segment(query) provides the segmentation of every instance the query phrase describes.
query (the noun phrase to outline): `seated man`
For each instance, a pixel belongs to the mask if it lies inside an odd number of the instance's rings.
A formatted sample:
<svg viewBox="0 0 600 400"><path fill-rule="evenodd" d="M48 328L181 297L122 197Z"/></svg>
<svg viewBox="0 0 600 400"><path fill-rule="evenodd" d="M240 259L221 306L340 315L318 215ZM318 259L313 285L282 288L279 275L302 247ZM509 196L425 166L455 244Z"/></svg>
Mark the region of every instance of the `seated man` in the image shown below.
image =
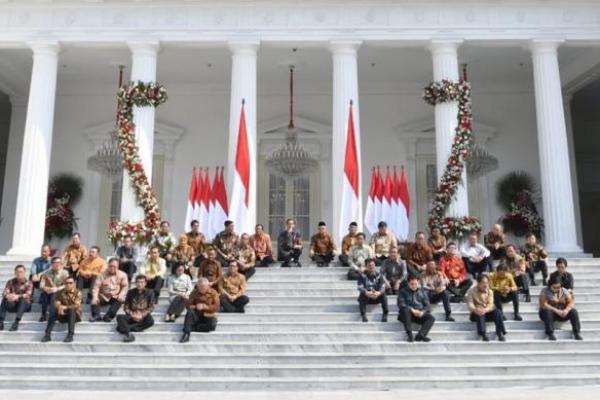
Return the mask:
<svg viewBox="0 0 600 400"><path fill-rule="evenodd" d="M220 307L219 294L210 286L209 281L205 278L199 278L195 289L191 294L187 304L187 312L184 323L183 330L183 334L179 343L184 343L189 342L190 338L191 332L210 332L215 330L217 325L217 320L216 316Z"/></svg>
<svg viewBox="0 0 600 400"><path fill-rule="evenodd" d="M374 258L366 261L366 271L359 276L358 283L359 296L358 298L359 306L362 322L369 322L366 316L367 304L381 304L383 313L381 322L387 322L387 316L389 311L388 306L387 297L385 293L385 281L384 276L377 272Z"/></svg>
<svg viewBox="0 0 600 400"><path fill-rule="evenodd" d="M170 276L167 282L169 301L170 303L165 318L165 322L173 323L181 315L185 308L185 306L193 289L192 281L189 275L185 273L185 269L184 265L178 265L174 274Z"/></svg>
<svg viewBox="0 0 600 400"><path fill-rule="evenodd" d="M387 230L387 223L384 221L380 221L378 224L378 231L371 236L371 241L370 243L373 248L377 265L381 265L385 259L389 256L389 252L391 248L398 248L398 243L395 235Z"/></svg>
<svg viewBox="0 0 600 400"><path fill-rule="evenodd" d="M255 234L251 236L250 241L250 246L254 249L257 263L257 267L267 267L274 262L273 257L273 253L271 237L264 230L264 226L261 224L257 224L255 227Z"/></svg>
<svg viewBox="0 0 600 400"><path fill-rule="evenodd" d="M472 280L465 267L464 261L462 259L458 254L458 250L456 244L450 241L447 246L447 253L440 260L440 268L449 281L447 290L454 296L450 298L450 302L462 302L466 293L472 285Z"/></svg>
<svg viewBox="0 0 600 400"><path fill-rule="evenodd" d="M30 268L29 279L32 282L34 291L40 287L41 276L45 272L50 268L51 264L51 258L50 256L51 250L49 245L44 244L41 248L41 255L33 260ZM32 294L33 297L33 291Z"/></svg>
<svg viewBox="0 0 600 400"><path fill-rule="evenodd" d="M65 248L62 256L63 264L65 269L71 276L75 276L80 264L87 256L87 248L81 244L81 239L79 233L74 233L71 238L70 244Z"/></svg>
<svg viewBox="0 0 600 400"><path fill-rule="evenodd" d="M549 340L556 341L554 333L554 321L570 321L572 327L573 335L575 340L582 340L580 333L581 327L578 313L575 307L575 302L571 293L566 289L562 287L558 278L551 277L547 286L540 292L539 301L539 317L544 322L545 332Z"/></svg>
<svg viewBox="0 0 600 400"><path fill-rule="evenodd" d="M556 270L550 275L550 279L554 279L551 277L554 277L560 282L562 287L566 289L572 294L574 289L574 279L572 274L567 271L567 266L568 264L566 258L561 257L556 260Z"/></svg>
<svg viewBox="0 0 600 400"><path fill-rule="evenodd" d="M183 234L179 236L178 242L172 253L171 262L167 262L167 268L173 275L175 270L176 266L180 265L184 265L186 272L191 276L191 269L196 258L195 253L195 248L189 244L188 239L189 241L187 234Z"/></svg>
<svg viewBox="0 0 600 400"><path fill-rule="evenodd" d="M243 274L239 273L237 262L234 261L229 264L228 270L221 278L218 285L220 296L220 310L227 313L245 313L244 307L248 304L249 299L246 295L246 280Z"/></svg>
<svg viewBox="0 0 600 400"><path fill-rule="evenodd" d="M316 263L318 267L328 267L331 261L334 259L336 247L332 237L328 232L325 222L321 221L318 224L318 232L314 235L311 238L309 254L310 258Z"/></svg>
<svg viewBox="0 0 600 400"><path fill-rule="evenodd" d="M82 293L76 288L74 278L68 276L64 282L64 288L57 292L54 298L54 302L50 310L50 314L42 342L47 342L51 341L51 334L56 321L68 324L68 332L64 340L66 343L73 342L75 323L81 322L82 316Z"/></svg>
<svg viewBox="0 0 600 400"><path fill-rule="evenodd" d="M384 277L386 281L386 294L393 294L397 295L400 289L401 282L405 282L407 272L406 263L400 259L397 248L391 248L387 259L381 264L380 272Z"/></svg>
<svg viewBox="0 0 600 400"><path fill-rule="evenodd" d="M49 308L53 307L55 295L56 293L64 288L64 280L71 275L63 268L61 257L53 257L51 261L51 268L41 275L40 286L41 293L39 301L41 305L41 314L39 322L44 322L47 320Z"/></svg>
<svg viewBox="0 0 600 400"><path fill-rule="evenodd" d="M216 290L218 287L218 283L222 275L222 267L220 263L217 259L217 254L216 249L212 248L207 251L207 258L201 262L198 272L197 277L198 279L202 278L206 278L208 281L210 286Z"/></svg>
<svg viewBox="0 0 600 400"><path fill-rule="evenodd" d="M543 286L547 286L548 270L547 264L548 260L548 253L541 244L537 242L536 236L532 233L528 233L526 237L526 243L521 250L522 253L525 259L528 263L528 272L531 285L536 286L535 277L535 272L542 272Z"/></svg>
<svg viewBox="0 0 600 400"><path fill-rule="evenodd" d="M436 304L442 301L445 313L445 320L448 322L453 322L455 321L451 314L451 309L447 287L449 282L447 278L438 267L435 261L428 261L425 272L421 276L420 280L421 282L421 286L425 291L428 296L428 299L431 304Z"/></svg>
<svg viewBox="0 0 600 400"><path fill-rule="evenodd" d="M125 238L122 246L118 247L115 253L115 257L119 259L119 270L125 272L127 275L129 283L131 282L133 277L137 270L136 262L137 256L137 252L134 246L133 239L129 236L125 237Z"/></svg>
<svg viewBox="0 0 600 400"><path fill-rule="evenodd" d="M419 276L424 273L428 262L433 260L433 252L431 248L428 244L424 232L417 232L415 236L415 243L410 246L407 252L407 266L409 275Z"/></svg>
<svg viewBox="0 0 600 400"><path fill-rule="evenodd" d="M80 291L85 288L89 289L87 298L89 303L91 301L92 293L91 293L97 278L106 268L106 262L99 256L100 250L98 246L92 246L87 257L81 262L77 272L77 287Z"/></svg>
<svg viewBox="0 0 600 400"><path fill-rule="evenodd" d="M482 272L491 271L492 267L490 252L486 247L478 243L478 234L475 232L471 232L468 237L468 241L461 246L460 251L461 255L469 273L474 277L478 277Z"/></svg>
<svg viewBox="0 0 600 400"><path fill-rule="evenodd" d="M237 250L238 257L237 259L238 271L245 276L246 280L248 280L255 274L256 258L255 252L250 243L250 237L246 232L240 236L239 246Z"/></svg>
<svg viewBox="0 0 600 400"><path fill-rule="evenodd" d="M486 247L490 252L491 258L494 261L498 261L502 259L505 255L505 236L502 225L498 224L493 224L491 231L486 234L484 238L484 243Z"/></svg>
<svg viewBox="0 0 600 400"><path fill-rule="evenodd" d="M31 310L31 305L33 289L33 283L27 279L25 267L22 265L17 265L14 269L14 278L7 281L2 295L2 300L0 304L0 331L4 330L4 322L7 312L15 313L15 319L9 330L14 331L18 330L19 323L24 313Z"/></svg>
<svg viewBox="0 0 600 400"><path fill-rule="evenodd" d="M518 254L515 246L511 244L506 246L506 256L501 262L507 266L507 270L513 277L517 285L525 295L525 302L531 302L529 285L527 273L527 264L524 258Z"/></svg>
<svg viewBox="0 0 600 400"><path fill-rule="evenodd" d="M488 342L489 340L486 331L486 321L494 321L498 341L504 342L506 332L503 320L503 313L495 307L494 300L494 292L489 286L489 277L485 274L480 274L477 278L477 284L470 288L466 295L465 300L470 313L470 320L477 323L477 332L482 341Z"/></svg>
<svg viewBox="0 0 600 400"><path fill-rule="evenodd" d="M503 312L503 303L512 302L514 311L514 321L522 321L522 318L519 313L519 305L518 288L511 274L507 271L507 267L503 264L499 264L495 272L490 275L490 287L494 293L494 302L497 309Z"/></svg>
<svg viewBox="0 0 600 400"><path fill-rule="evenodd" d="M292 266L301 267L299 260L302 250L302 238L300 233L295 230L295 220L290 218L286 220L286 229L278 235L278 261L282 261L281 267L288 267Z"/></svg>
<svg viewBox="0 0 600 400"><path fill-rule="evenodd" d="M194 251L195 257L194 263L202 261L206 256L206 252L207 248L206 239L204 235L200 230L200 224L198 220L192 220L190 224L191 230L185 234L188 238L188 244L193 247Z"/></svg>
<svg viewBox="0 0 600 400"><path fill-rule="evenodd" d="M158 233L154 236L149 246L152 247L157 247L159 250L159 254L160 258L164 259L166 263L171 263L173 258L173 252L177 241L174 235L170 231L170 223L167 221L162 221L160 225L160 229Z"/></svg>
<svg viewBox="0 0 600 400"><path fill-rule="evenodd" d="M358 224L355 222L351 222L348 227L348 233L343 237L341 245L341 251L338 257L341 265L348 267L350 266L349 261L349 254L351 249L356 243L358 232Z"/></svg>
<svg viewBox="0 0 600 400"><path fill-rule="evenodd" d="M96 322L102 320L105 322L110 322L114 319L122 304L125 300L126 294L129 288L129 282L125 272L119 270L119 260L116 258L110 258L107 269L96 278L94 286L92 290L91 313L90 322ZM102 318L100 315L100 308L107 305L110 307Z"/></svg>
<svg viewBox="0 0 600 400"><path fill-rule="evenodd" d="M398 320L402 322L409 342L416 341L429 342L430 340L427 336L435 321L435 319L431 313L429 300L427 294L423 289L419 287L419 279L417 276L409 274L407 286L401 288L397 299L397 303L399 311ZM413 340L412 323L421 324L421 329Z"/></svg>
<svg viewBox="0 0 600 400"><path fill-rule="evenodd" d="M152 246L149 251L149 255L147 261L140 269L140 275L144 275L146 279L145 287L154 291L154 300L157 304L160 295L167 269L165 259L160 257L160 249L156 246Z"/></svg>
<svg viewBox="0 0 600 400"><path fill-rule="evenodd" d="M233 221L227 220L224 223L224 230L218 233L216 237L213 239L212 243L217 252L217 257L222 266L227 266L230 261L237 260L237 255L238 235L234 232L235 227Z"/></svg>
<svg viewBox="0 0 600 400"><path fill-rule="evenodd" d="M374 253L372 247L365 243L365 236L362 232L357 234L356 243L350 250L348 256L348 263L350 267L347 274L348 280L358 280L360 276L365 270L365 264L366 260L374 258Z"/></svg>
<svg viewBox="0 0 600 400"><path fill-rule="evenodd" d="M153 291L147 288L147 279L145 275L137 275L135 282L135 288L128 290L124 304L124 315L122 314L117 316L117 331L125 336L123 342L134 342L135 336L130 332L140 332L146 330L155 324L151 314L154 308L155 300Z"/></svg>

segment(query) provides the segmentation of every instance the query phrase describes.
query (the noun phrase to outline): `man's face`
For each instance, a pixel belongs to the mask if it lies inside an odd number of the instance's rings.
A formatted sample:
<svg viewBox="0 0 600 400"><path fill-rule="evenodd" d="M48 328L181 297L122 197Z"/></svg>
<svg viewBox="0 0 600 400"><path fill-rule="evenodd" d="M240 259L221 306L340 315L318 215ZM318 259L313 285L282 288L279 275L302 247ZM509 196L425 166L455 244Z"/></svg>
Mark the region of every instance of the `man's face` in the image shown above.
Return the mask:
<svg viewBox="0 0 600 400"><path fill-rule="evenodd" d="M212 249L210 250L209 250L207 254L207 258L211 260L215 260L216 258L216 251Z"/></svg>
<svg viewBox="0 0 600 400"><path fill-rule="evenodd" d="M379 227L378 228L378 232L381 236L382 235L386 234L387 230L387 227L383 226Z"/></svg>
<svg viewBox="0 0 600 400"><path fill-rule="evenodd" d="M492 232L499 235L500 233L501 235L501 229L500 225L496 224L492 226Z"/></svg>
<svg viewBox="0 0 600 400"><path fill-rule="evenodd" d="M418 234L415 238L415 240L417 244L421 245L425 244L425 235L423 234Z"/></svg>
<svg viewBox="0 0 600 400"><path fill-rule="evenodd" d="M193 223L191 226L191 228L192 232L197 233L199 230L199 223Z"/></svg>
<svg viewBox="0 0 600 400"><path fill-rule="evenodd" d="M516 251L515 251L514 247L510 246L506 248L506 253L507 257L512 258L516 255Z"/></svg>
<svg viewBox="0 0 600 400"><path fill-rule="evenodd" d="M355 235L357 233L358 227L354 225L350 225L349 228L349 232L351 235Z"/></svg>
<svg viewBox="0 0 600 400"><path fill-rule="evenodd" d="M51 267L53 271L57 272L61 270L62 268L62 261L59 259L53 262L52 261Z"/></svg>
<svg viewBox="0 0 600 400"><path fill-rule="evenodd" d="M132 247L133 243L133 241L131 237L127 237L124 242L124 245L128 248Z"/></svg>
<svg viewBox="0 0 600 400"><path fill-rule="evenodd" d="M325 235L327 231L327 230L326 226L319 226L318 229L319 234L321 235Z"/></svg>
<svg viewBox="0 0 600 400"><path fill-rule="evenodd" d="M15 271L15 277L19 280L24 280L26 273L24 268L17 268Z"/></svg>
<svg viewBox="0 0 600 400"><path fill-rule="evenodd" d="M229 272L233 274L237 273L238 271L238 267L237 262L230 262L228 269Z"/></svg>
<svg viewBox="0 0 600 400"><path fill-rule="evenodd" d="M468 241L470 245L474 245L477 244L477 236L475 235L469 235Z"/></svg>
<svg viewBox="0 0 600 400"><path fill-rule="evenodd" d="M408 285L411 290L414 291L418 288L418 280L416 279L412 279L408 281Z"/></svg>
<svg viewBox="0 0 600 400"><path fill-rule="evenodd" d="M179 265L176 269L175 272L176 276L180 276L182 275L184 271L184 267L183 265Z"/></svg>
<svg viewBox="0 0 600 400"><path fill-rule="evenodd" d="M498 270L497 273L500 278L504 278L506 276L506 272L503 270Z"/></svg>
<svg viewBox="0 0 600 400"><path fill-rule="evenodd" d="M72 244L76 246L79 246L81 242L80 239L81 238L77 235L74 235L72 238Z"/></svg>
<svg viewBox="0 0 600 400"><path fill-rule="evenodd" d="M50 250L49 246L43 246L41 249L41 256L45 258L49 257L50 255Z"/></svg>
<svg viewBox="0 0 600 400"><path fill-rule="evenodd" d="M435 262L433 261L429 261L426 265L426 272L429 274L435 274L437 271L437 266Z"/></svg>
<svg viewBox="0 0 600 400"><path fill-rule="evenodd" d="M564 274L566 271L567 266L563 263L558 263L557 266L557 270L558 270L560 274Z"/></svg>
<svg viewBox="0 0 600 400"><path fill-rule="evenodd" d="M200 293L206 293L209 287L209 284L205 281L199 281L197 285L197 287Z"/></svg>
<svg viewBox="0 0 600 400"><path fill-rule="evenodd" d="M369 262L366 267L367 272L370 274L374 274L376 271L376 267L374 262Z"/></svg>
<svg viewBox="0 0 600 400"><path fill-rule="evenodd" d="M551 290L553 293L557 293L559 292L561 288L561 284L560 283L556 283L550 286Z"/></svg>
<svg viewBox="0 0 600 400"><path fill-rule="evenodd" d="M489 282L488 279L482 279L481 282L478 283L478 287L480 291L487 291L489 286Z"/></svg>
<svg viewBox="0 0 600 400"><path fill-rule="evenodd" d="M158 248L152 248L151 253L150 252L152 260L157 260L159 257L160 253Z"/></svg>
<svg viewBox="0 0 600 400"><path fill-rule="evenodd" d="M358 237L357 235L356 241L357 245L362 246L364 243L364 237L363 235L359 235Z"/></svg>
<svg viewBox="0 0 600 400"><path fill-rule="evenodd" d="M389 252L389 258L393 261L397 261L398 257L398 250L395 248L391 248Z"/></svg>
<svg viewBox="0 0 600 400"><path fill-rule="evenodd" d="M457 249L455 245L451 245L447 247L447 249L448 253L453 256L457 255Z"/></svg>
<svg viewBox="0 0 600 400"><path fill-rule="evenodd" d="M533 235L532 235L527 238L527 244L531 245L532 246L536 244L536 237Z"/></svg>
<svg viewBox="0 0 600 400"><path fill-rule="evenodd" d="M118 263L115 261L109 262L107 270L109 274L113 275L117 273L118 267Z"/></svg>
<svg viewBox="0 0 600 400"><path fill-rule="evenodd" d="M75 288L75 283L73 279L71 278L69 278L64 282L65 288L68 291L73 291Z"/></svg>
<svg viewBox="0 0 600 400"><path fill-rule="evenodd" d="M255 234L260 235L263 233L263 227L261 225L257 225L255 228Z"/></svg>
<svg viewBox="0 0 600 400"><path fill-rule="evenodd" d="M164 235L165 234L169 233L169 228L170 230L169 224L165 223L161 224L161 231Z"/></svg>
<svg viewBox="0 0 600 400"><path fill-rule="evenodd" d="M293 230L295 226L295 222L292 220L288 220L286 224L287 229L291 231L292 230Z"/></svg>
<svg viewBox="0 0 600 400"><path fill-rule="evenodd" d="M244 247L245 246L249 245L249 236L245 234L243 235L242 235L241 239L241 243Z"/></svg>
<svg viewBox="0 0 600 400"><path fill-rule="evenodd" d="M233 233L234 231L234 224L233 223L229 224L229 225L225 227L225 231L228 233Z"/></svg>
<svg viewBox="0 0 600 400"><path fill-rule="evenodd" d="M92 258L96 258L98 255L98 249L94 248L91 248L89 253L89 257Z"/></svg>
<svg viewBox="0 0 600 400"><path fill-rule="evenodd" d="M136 282L136 287L138 290L142 290L146 288L147 283L146 279L137 279Z"/></svg>

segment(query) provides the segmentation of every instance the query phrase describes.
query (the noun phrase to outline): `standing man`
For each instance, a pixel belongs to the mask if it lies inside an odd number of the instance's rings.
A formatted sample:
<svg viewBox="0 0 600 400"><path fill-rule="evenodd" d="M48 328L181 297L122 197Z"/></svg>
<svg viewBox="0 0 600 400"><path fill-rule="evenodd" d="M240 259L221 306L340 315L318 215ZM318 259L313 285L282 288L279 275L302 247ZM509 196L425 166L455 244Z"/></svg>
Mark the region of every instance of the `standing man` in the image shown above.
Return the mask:
<svg viewBox="0 0 600 400"><path fill-rule="evenodd" d="M507 267L503 264L499 264L495 272L490 275L490 286L494 293L494 302L497 309L503 312L502 304L505 303L512 302L514 311L514 321L522 321L522 318L519 313L519 305L518 288L511 274L507 272Z"/></svg>
<svg viewBox="0 0 600 400"><path fill-rule="evenodd" d="M217 251L218 259L223 266L227 266L229 262L237 259L237 254L238 236L234 230L235 227L233 221L227 220L224 223L224 230L217 234L217 235L213 240L213 245Z"/></svg>
<svg viewBox="0 0 600 400"><path fill-rule="evenodd" d="M215 330L217 325L217 320L216 316L220 306L219 295L210 285L206 278L199 278L196 287L190 296L187 306L188 310L184 321L183 334L179 343L187 343L190 339L191 332L210 332Z"/></svg>
<svg viewBox="0 0 600 400"><path fill-rule="evenodd" d="M376 260L377 265L381 265L385 259L389 256L389 252L391 248L398 248L398 243L395 235L387 231L387 223L384 221L380 221L378 224L378 231L371 236L371 245L374 249Z"/></svg>
<svg viewBox="0 0 600 400"><path fill-rule="evenodd" d="M469 290L473 283L473 282L470 276L467 272L463 259L458 254L458 250L456 244L451 241L447 246L447 253L439 260L440 268L449 280L448 287L448 291L454 296L450 298L450 302L463 302L465 294Z"/></svg>
<svg viewBox="0 0 600 400"><path fill-rule="evenodd" d="M555 277L551 277L547 286L541 292L539 298L539 317L544 322L545 332L549 340L556 341L554 333L554 321L570 321L572 327L573 335L575 340L583 340L580 334L581 326L578 313L575 307L575 302L571 293L561 285L560 281Z"/></svg>
<svg viewBox="0 0 600 400"><path fill-rule="evenodd" d="M131 236L126 236L122 246L118 247L115 253L115 257L117 257L119 261L119 270L126 273L129 281L131 282L133 277L137 270L136 263L137 256L137 252L134 246L133 240Z"/></svg>
<svg viewBox="0 0 600 400"><path fill-rule="evenodd" d="M154 294L152 290L147 289L147 280L145 275L137 275L135 282L136 287L128 291L126 297L124 305L125 315L117 315L117 331L125 336L123 342L134 342L135 336L130 332L140 332L146 330L155 324L151 314L154 308L155 301Z"/></svg>
<svg viewBox="0 0 600 400"><path fill-rule="evenodd" d="M145 276L144 288L148 287L148 289L154 290L154 300L157 304L165 277L167 268L166 267L166 260L160 257L160 249L156 246L152 246L149 251L149 256L145 264L140 269L140 274Z"/></svg>
<svg viewBox="0 0 600 400"><path fill-rule="evenodd" d="M341 252L338 258L342 266L350 266L349 259L349 254L352 247L356 244L358 233L358 224L354 221L349 224L348 229L348 233L343 237L341 245Z"/></svg>
<svg viewBox="0 0 600 400"><path fill-rule="evenodd" d="M289 266L302 267L299 261L302 251L302 237L295 229L295 220L290 218L286 220L286 228L278 237L278 261L282 261L281 267L291 267Z"/></svg>
<svg viewBox="0 0 600 400"><path fill-rule="evenodd" d="M76 288L74 278L69 276L64 280L64 288L57 292L54 299L54 303L50 310L50 314L44 336L41 342L49 342L51 339L51 334L56 321L68 324L68 333L63 342L69 343L73 341L75 324L81 321L82 317L82 311L81 307L82 301L81 291Z"/></svg>
<svg viewBox="0 0 600 400"><path fill-rule="evenodd" d="M489 339L486 333L486 321L492 321L495 323L496 333L498 341L504 342L506 331L504 325L502 312L495 307L494 300L494 292L489 286L489 277L484 274L480 274L477 278L477 284L468 291L466 297L466 301L470 314L470 320L477 323L477 332L482 341L488 342Z"/></svg>
<svg viewBox="0 0 600 400"><path fill-rule="evenodd" d="M40 293L41 314L39 322L43 322L47 321L48 311L53 306L56 293L64 288L64 282L70 275L63 267L61 257L53 257L51 261L51 268L41 275L40 285L41 295Z"/></svg>
<svg viewBox="0 0 600 400"><path fill-rule="evenodd" d="M264 230L264 226L261 224L257 224L255 227L255 234L250 237L250 246L254 249L257 263L257 267L267 267L274 262L273 257L273 253L271 237Z"/></svg>
<svg viewBox="0 0 600 400"><path fill-rule="evenodd" d="M51 264L51 260L50 253L51 253L50 246L44 243L41 248L41 255L33 260L30 269L29 278L33 285L34 290L39 288L42 274L50 268ZM32 294L33 297L33 291Z"/></svg>
<svg viewBox="0 0 600 400"><path fill-rule="evenodd" d="M119 260L116 258L110 258L107 269L97 277L92 291L91 312L90 322L95 322L99 321L110 322L114 319L124 301L129 287L129 283L126 273L119 269ZM108 305L109 308L103 317L100 316L100 307Z"/></svg>
<svg viewBox="0 0 600 400"><path fill-rule="evenodd" d="M2 295L2 300L0 304L0 331L4 330L4 321L7 312L15 313L15 319L9 330L12 331L18 331L19 323L24 313L31 310L31 304L33 289L33 283L27 279L25 266L21 265L17 265L14 269L14 278L7 281Z"/></svg>
<svg viewBox="0 0 600 400"><path fill-rule="evenodd" d="M435 319L431 313L431 309L427 293L419 287L419 278L414 275L408 275L408 283L406 287L401 288L397 300L399 312L398 320L402 322L409 342L416 341L429 342L430 340L427 336L435 321ZM421 327L417 335L413 340L412 323L419 323Z"/></svg>
<svg viewBox="0 0 600 400"><path fill-rule="evenodd" d="M229 264L228 271L221 278L219 282L220 304L221 311L231 313L244 313L245 311L244 307L248 304L249 299L246 295L246 280L243 274L239 273L237 262L234 261Z"/></svg>
<svg viewBox="0 0 600 400"><path fill-rule="evenodd" d="M385 279L376 269L375 259L368 259L366 262L366 271L360 275L358 282L359 298L358 296L359 308L362 322L369 322L366 316L367 304L381 304L383 313L381 322L387 322L387 316L389 312L387 298L385 294Z"/></svg>
<svg viewBox="0 0 600 400"><path fill-rule="evenodd" d="M331 261L334 259L336 248L334 241L330 234L328 233L326 223L321 220L318 224L318 232L311 237L309 255L313 261L317 264L318 267L328 267Z"/></svg>
<svg viewBox="0 0 600 400"><path fill-rule="evenodd" d="M468 241L461 246L460 251L461 255L469 273L474 277L477 277L484 272L492 270L491 253L487 248L478 242L478 232L471 232L468 237Z"/></svg>

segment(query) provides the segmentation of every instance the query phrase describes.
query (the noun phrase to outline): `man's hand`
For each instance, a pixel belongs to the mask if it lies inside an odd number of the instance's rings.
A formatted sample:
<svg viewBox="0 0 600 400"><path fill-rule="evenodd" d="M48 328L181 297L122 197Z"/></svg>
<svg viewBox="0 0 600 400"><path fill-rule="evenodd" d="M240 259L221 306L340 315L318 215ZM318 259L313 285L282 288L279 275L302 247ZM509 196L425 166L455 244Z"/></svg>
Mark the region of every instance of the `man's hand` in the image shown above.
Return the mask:
<svg viewBox="0 0 600 400"><path fill-rule="evenodd" d="M477 308L476 306L475 313L480 316L481 316L485 315L486 311L484 310L486 309L480 306L478 306Z"/></svg>
<svg viewBox="0 0 600 400"><path fill-rule="evenodd" d="M482 260L482 258L478 256L473 256L472 258L471 256L471 261L477 263L481 262Z"/></svg>
<svg viewBox="0 0 600 400"><path fill-rule="evenodd" d="M38 274L33 274L31 278L32 282L39 282L40 280L40 275Z"/></svg>
<svg viewBox="0 0 600 400"><path fill-rule="evenodd" d="M196 304L196 308L198 311L202 311L206 308L205 304L201 303L197 303L199 304Z"/></svg>
<svg viewBox="0 0 600 400"><path fill-rule="evenodd" d="M442 286L438 287L435 290L435 292L439 294L440 293L441 293L446 289Z"/></svg>
<svg viewBox="0 0 600 400"><path fill-rule="evenodd" d="M400 285L400 281L396 281L393 286L395 291L399 290Z"/></svg>
<svg viewBox="0 0 600 400"><path fill-rule="evenodd" d="M5 296L8 301L10 302L14 302L18 300L18 295L17 295L13 293L10 293Z"/></svg>
<svg viewBox="0 0 600 400"><path fill-rule="evenodd" d="M60 315L64 315L67 308L67 307L63 305L60 305L56 307L57 313Z"/></svg>
<svg viewBox="0 0 600 400"><path fill-rule="evenodd" d="M411 312L414 316L418 318L422 317L422 316L424 313L425 312L415 309L411 308Z"/></svg>
<svg viewBox="0 0 600 400"><path fill-rule="evenodd" d="M92 297L91 304L92 305L97 305L99 301L98 297Z"/></svg>

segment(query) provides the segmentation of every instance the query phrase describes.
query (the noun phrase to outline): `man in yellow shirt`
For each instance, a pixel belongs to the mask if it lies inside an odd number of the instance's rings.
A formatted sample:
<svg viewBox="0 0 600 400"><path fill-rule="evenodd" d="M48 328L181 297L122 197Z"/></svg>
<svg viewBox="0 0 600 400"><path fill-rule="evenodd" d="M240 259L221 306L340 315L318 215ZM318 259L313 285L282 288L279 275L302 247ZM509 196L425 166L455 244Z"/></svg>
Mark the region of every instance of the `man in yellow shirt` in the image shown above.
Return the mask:
<svg viewBox="0 0 600 400"><path fill-rule="evenodd" d="M107 268L107 264L100 256L100 248L97 246L92 246L89 251L88 256L79 264L79 268L76 272L77 277L76 284L77 289L81 291L85 288L89 289L87 297L87 303L90 304L92 297L92 291L95 285L96 278Z"/></svg>
<svg viewBox="0 0 600 400"><path fill-rule="evenodd" d="M497 309L503 311L502 303L512 302L514 311L514 321L522 321L522 318L519 313L519 305L518 288L512 275L507 270L506 264L499 264L495 272L490 275L490 286L494 293L494 302ZM506 319L503 314L503 319Z"/></svg>

